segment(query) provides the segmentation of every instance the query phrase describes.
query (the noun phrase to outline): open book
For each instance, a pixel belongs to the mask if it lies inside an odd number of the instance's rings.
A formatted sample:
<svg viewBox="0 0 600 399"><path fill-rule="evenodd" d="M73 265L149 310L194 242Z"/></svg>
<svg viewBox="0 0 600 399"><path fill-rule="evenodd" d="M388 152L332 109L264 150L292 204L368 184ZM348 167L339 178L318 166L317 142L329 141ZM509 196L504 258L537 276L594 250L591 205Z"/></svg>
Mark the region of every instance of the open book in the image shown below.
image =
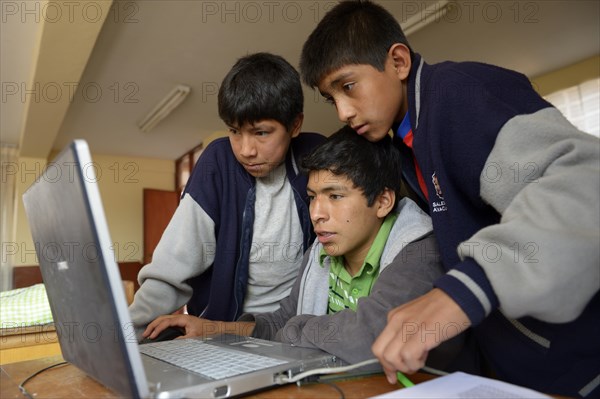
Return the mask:
<svg viewBox="0 0 600 399"><path fill-rule="evenodd" d="M551 397L533 390L508 383L483 377L476 376L460 372L456 372L445 376L421 383L412 387L389 392L385 394L377 396L371 399L397 399L408 398L412 399L425 398L449 398L498 399L526 399L539 398L550 399Z"/></svg>

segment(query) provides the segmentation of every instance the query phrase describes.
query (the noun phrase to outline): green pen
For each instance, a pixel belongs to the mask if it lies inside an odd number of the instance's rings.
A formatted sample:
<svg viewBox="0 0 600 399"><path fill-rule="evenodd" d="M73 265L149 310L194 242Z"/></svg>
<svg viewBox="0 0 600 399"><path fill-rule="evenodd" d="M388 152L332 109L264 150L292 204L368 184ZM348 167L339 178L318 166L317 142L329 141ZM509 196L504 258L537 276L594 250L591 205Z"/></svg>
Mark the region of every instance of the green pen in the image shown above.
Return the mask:
<svg viewBox="0 0 600 399"><path fill-rule="evenodd" d="M402 373L398 371L397 374L397 379L400 384L407 388L410 387L414 386L415 384Z"/></svg>

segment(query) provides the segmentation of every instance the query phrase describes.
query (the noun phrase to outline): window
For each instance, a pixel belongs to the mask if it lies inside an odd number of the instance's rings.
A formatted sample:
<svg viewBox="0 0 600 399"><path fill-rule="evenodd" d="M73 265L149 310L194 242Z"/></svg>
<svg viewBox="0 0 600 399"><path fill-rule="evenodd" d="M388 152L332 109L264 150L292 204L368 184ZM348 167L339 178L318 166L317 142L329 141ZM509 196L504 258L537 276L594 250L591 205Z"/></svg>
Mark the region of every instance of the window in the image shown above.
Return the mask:
<svg viewBox="0 0 600 399"><path fill-rule="evenodd" d="M201 154L203 149L203 145L201 144L192 149L176 160L176 190L181 194L185 188L186 183L190 176L194 166Z"/></svg>
<svg viewBox="0 0 600 399"><path fill-rule="evenodd" d="M579 129L600 138L600 77L573 87L555 92L544 97L548 101L561 111L568 120Z"/></svg>
<svg viewBox="0 0 600 399"><path fill-rule="evenodd" d="M2 240L2 258L0 264L0 291L3 291L12 289L12 271L14 260L12 256L4 252L4 246L14 242L15 238L15 229L17 208L17 204L20 199L17 198L17 187L18 179L16 173L12 173L18 164L18 150L16 146L2 143L0 146L0 152L2 179L0 183L0 236Z"/></svg>

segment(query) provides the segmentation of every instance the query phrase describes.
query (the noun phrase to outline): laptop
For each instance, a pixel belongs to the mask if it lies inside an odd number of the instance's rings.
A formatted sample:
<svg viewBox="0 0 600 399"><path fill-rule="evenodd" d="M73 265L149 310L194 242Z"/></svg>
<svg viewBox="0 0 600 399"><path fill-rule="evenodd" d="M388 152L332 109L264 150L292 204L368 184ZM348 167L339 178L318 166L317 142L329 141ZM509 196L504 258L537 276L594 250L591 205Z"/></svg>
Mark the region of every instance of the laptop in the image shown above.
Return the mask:
<svg viewBox="0 0 600 399"><path fill-rule="evenodd" d="M264 388L281 383L281 376L292 377L302 372L316 368L340 366L342 362L334 356L319 350L296 347L275 342L228 334L207 338L182 339L139 345L130 318L123 286L115 258L98 188L97 165L92 162L87 142L76 140L63 150L24 194L23 199L52 313L64 359L76 366L88 375L120 395L131 397L228 397ZM191 365L197 371L189 371L177 365L179 353L196 353ZM215 371L222 362L225 372L203 375L201 369ZM166 361L156 359L156 353L168 354L173 358ZM232 354L229 365L222 351ZM245 371L232 371L242 364L246 365ZM208 360L200 360L200 354L208 352ZM140 354L140 347L151 354Z"/></svg>

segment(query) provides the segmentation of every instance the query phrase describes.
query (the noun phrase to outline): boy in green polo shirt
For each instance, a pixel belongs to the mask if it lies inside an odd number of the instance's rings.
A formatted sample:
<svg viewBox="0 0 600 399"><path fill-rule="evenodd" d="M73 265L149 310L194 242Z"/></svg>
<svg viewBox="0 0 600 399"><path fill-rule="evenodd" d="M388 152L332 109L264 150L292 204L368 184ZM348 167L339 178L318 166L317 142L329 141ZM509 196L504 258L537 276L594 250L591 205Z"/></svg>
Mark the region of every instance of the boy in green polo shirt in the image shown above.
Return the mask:
<svg viewBox="0 0 600 399"><path fill-rule="evenodd" d="M305 253L300 273L289 296L280 302L280 309L274 312L242 315L237 322L216 322L185 315L162 316L150 324L144 335L152 338L165 328L172 326L183 328L187 337L219 332L231 332L308 347L316 347L333 354L350 364L372 358L371 345L384 327L390 310L431 290L433 281L442 274L438 251L429 216L408 198L399 199L401 161L399 153L387 138L378 142L370 142L358 135L350 127L343 127L303 160L302 167L309 174L307 188L310 204L310 215L317 238L310 249Z"/></svg>

